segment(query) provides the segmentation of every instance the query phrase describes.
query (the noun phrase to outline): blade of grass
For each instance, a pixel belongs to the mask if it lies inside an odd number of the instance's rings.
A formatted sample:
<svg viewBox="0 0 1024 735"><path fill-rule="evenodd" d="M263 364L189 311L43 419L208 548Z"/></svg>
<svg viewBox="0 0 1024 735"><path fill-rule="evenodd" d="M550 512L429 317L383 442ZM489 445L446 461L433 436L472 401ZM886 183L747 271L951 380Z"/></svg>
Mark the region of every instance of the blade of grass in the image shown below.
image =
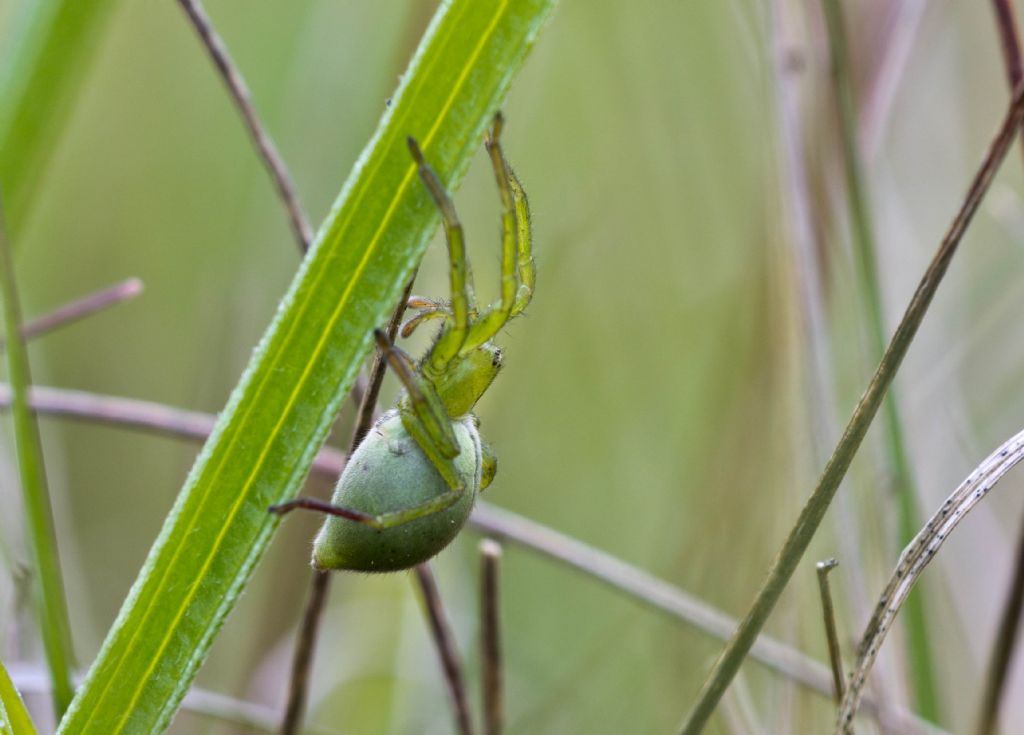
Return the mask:
<svg viewBox="0 0 1024 735"><path fill-rule="evenodd" d="M11 389L12 414L19 472L33 563L33 600L54 690L53 704L58 721L67 708L73 695L70 673L74 666L70 629L61 575L59 558L36 418L28 404L28 392L31 380L24 340L12 256L0 206L0 296L2 300L8 372Z"/></svg>
<svg viewBox="0 0 1024 735"><path fill-rule="evenodd" d="M822 0L831 54L833 84L836 98L843 153L847 200L861 303L873 359L878 359L884 352L886 330L876 254L877 248L857 125L858 117L851 73L851 61L843 12L839 0ZM912 538L919 524L914 480L908 458L896 386L892 386L883 402L883 444L897 505L899 544L904 545ZM932 653L921 589L908 600L904 619L906 631L906 660L917 710L928 719L937 723L940 716Z"/></svg>
<svg viewBox="0 0 1024 735"><path fill-rule="evenodd" d="M441 5L377 130L350 177L191 472L83 686L60 727L59 733L159 732L166 728L217 632L259 560L278 522L265 508L294 498L372 342L371 329L384 323L420 257L439 218L407 154L406 136L416 137L447 188L455 190L489 123L556 0L511 0L483 3L476 0L456 0Z"/></svg>
<svg viewBox="0 0 1024 735"><path fill-rule="evenodd" d="M0 733L14 735L36 735L36 730L27 710L4 665L0 661Z"/></svg>
<svg viewBox="0 0 1024 735"><path fill-rule="evenodd" d="M14 42L0 64L0 97L4 102L0 107L0 181L5 193L9 225L14 239L29 216L31 202L73 106L76 96L85 87L79 82L86 73L113 5L113 0L36 0L22 5L24 10L15 21L18 31L12 34Z"/></svg>
<svg viewBox="0 0 1024 735"><path fill-rule="evenodd" d="M750 650L806 550L867 431L921 323L935 293L969 225L1007 152L1014 136L1024 117L1024 86L1016 91L1002 123L965 196L963 203L946 233L913 296L877 368L820 478L773 563L767 577L745 617L710 672L694 706L681 728L682 735L695 735L703 730L722 695Z"/></svg>

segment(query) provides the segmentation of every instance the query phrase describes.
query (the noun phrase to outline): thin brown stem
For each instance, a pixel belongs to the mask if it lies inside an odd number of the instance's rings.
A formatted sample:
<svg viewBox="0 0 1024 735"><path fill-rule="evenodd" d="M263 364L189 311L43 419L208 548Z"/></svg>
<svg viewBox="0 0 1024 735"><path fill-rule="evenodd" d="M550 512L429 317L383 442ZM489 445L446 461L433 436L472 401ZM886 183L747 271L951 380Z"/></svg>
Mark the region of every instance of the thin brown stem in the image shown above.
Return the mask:
<svg viewBox="0 0 1024 735"><path fill-rule="evenodd" d="M308 694L308 684L319 627L330 583L329 572L314 571L309 594L293 656L288 698L281 728L281 735L296 735L301 731ZM373 424L377 400L384 375L386 362L381 354L375 356L361 400L358 416L350 442L348 455L355 451ZM393 341L400 325L416 274L407 285L387 327L387 333Z"/></svg>
<svg viewBox="0 0 1024 735"><path fill-rule="evenodd" d="M994 641L986 676L986 682L980 706L976 734L987 735L995 731L1000 704L1012 655L1016 645L1024 604L1024 522L1022 524L1018 540L1018 548L1013 576ZM1015 89L1024 77L1024 65L1022 61L1021 42L1013 0L993 0L993 4L1007 78L1011 89ZM1024 127L1021 131L1022 151L1024 151Z"/></svg>
<svg viewBox="0 0 1024 735"><path fill-rule="evenodd" d="M960 207L919 284L868 386L860 400L816 487L798 517L747 614L709 674L696 703L680 730L685 735L695 735L704 729L722 695L742 664L806 551L884 398L965 233L1007 152L1024 116L1024 87L1019 87L981 165L975 175Z"/></svg>
<svg viewBox="0 0 1024 735"><path fill-rule="evenodd" d="M301 731L308 695L308 686L316 640L329 586L330 578L328 573L314 570L307 601L293 655L288 698L280 730L283 735L294 735Z"/></svg>
<svg viewBox="0 0 1024 735"><path fill-rule="evenodd" d="M80 320L137 296L142 290L142 282L136 278L131 278L107 288L67 303L42 316L24 323L21 330L22 337L28 340ZM4 349L5 341L0 339L0 350Z"/></svg>
<svg viewBox="0 0 1024 735"><path fill-rule="evenodd" d="M1024 524L1023 522L1018 539L1015 567L1012 580L992 647L976 730L977 735L989 735L995 731L998 718L1000 701L1003 695L1010 663L1018 641L1020 624L1024 605Z"/></svg>
<svg viewBox="0 0 1024 735"><path fill-rule="evenodd" d="M1022 62L1021 41L1012 0L992 0L1004 63L1004 67L1011 92L1017 87L1024 75L1024 66Z"/></svg>
<svg viewBox="0 0 1024 735"><path fill-rule="evenodd" d="M163 435L181 437L202 441L208 437L216 420L215 416L200 412L174 408L154 402L35 385L29 391L29 407L38 414L85 420L91 422L131 428ZM323 447L314 460L312 471L328 477L338 477L345 464L345 454L329 447ZM11 404L10 385L0 383L0 410L9 409Z"/></svg>
<svg viewBox="0 0 1024 735"><path fill-rule="evenodd" d="M500 544L493 539L487 538L480 542L481 566L481 616L484 722L484 735L500 735L503 729L504 716L503 669L500 623L500 579L499 574L502 551Z"/></svg>
<svg viewBox="0 0 1024 735"><path fill-rule="evenodd" d="M816 567L826 636L833 679L835 702L841 701L843 693L843 669L832 595L828 578L829 573L839 564L835 559L829 559L818 563Z"/></svg>
<svg viewBox="0 0 1024 735"><path fill-rule="evenodd" d="M440 596L433 574L427 562L414 567L414 573L420 589L432 636L435 642L455 716L457 728L460 735L472 735L473 730L466 691L453 634L447 622Z"/></svg>
<svg viewBox="0 0 1024 735"><path fill-rule="evenodd" d="M305 253L312 242L313 232L299 201L288 169L253 106L250 93L242 75L230 57L226 46L213 27L199 0L178 0L212 59L243 119L251 138L273 181L281 200L287 211L290 223L301 251Z"/></svg>

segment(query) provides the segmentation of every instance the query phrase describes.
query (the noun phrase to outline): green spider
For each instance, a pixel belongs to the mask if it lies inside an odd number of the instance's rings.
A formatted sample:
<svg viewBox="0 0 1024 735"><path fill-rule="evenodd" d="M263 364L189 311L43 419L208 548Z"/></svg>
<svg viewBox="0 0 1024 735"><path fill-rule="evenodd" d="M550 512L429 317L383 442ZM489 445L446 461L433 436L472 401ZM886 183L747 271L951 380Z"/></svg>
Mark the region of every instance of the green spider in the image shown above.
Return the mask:
<svg viewBox="0 0 1024 735"><path fill-rule="evenodd" d="M502 247L500 300L480 310L476 305L461 227L451 199L412 137L408 142L420 176L441 213L450 259L451 304L416 297L409 299L409 307L418 311L401 329L406 338L424 321L441 320L440 330L426 353L417 364L379 329L374 332L378 347L405 389L397 407L382 415L349 459L329 504L309 497L270 508L278 515L300 507L328 514L313 544L312 566L321 570L339 569L372 572L405 570L436 555L457 535L468 518L478 493L490 484L496 472L496 458L480 436L478 419L471 411L502 368L502 351L491 341L506 323L524 310L532 298L535 280L528 201L520 182L506 162L499 141L503 119L498 115L485 142L502 201Z"/></svg>

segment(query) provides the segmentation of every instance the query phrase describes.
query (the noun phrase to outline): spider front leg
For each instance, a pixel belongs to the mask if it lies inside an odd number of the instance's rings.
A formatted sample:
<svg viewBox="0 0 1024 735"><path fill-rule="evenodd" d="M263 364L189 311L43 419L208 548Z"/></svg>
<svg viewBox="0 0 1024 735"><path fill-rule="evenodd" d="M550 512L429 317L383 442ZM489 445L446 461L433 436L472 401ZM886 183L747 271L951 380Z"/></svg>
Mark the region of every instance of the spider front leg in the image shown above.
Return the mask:
<svg viewBox="0 0 1024 735"><path fill-rule="evenodd" d="M445 320L440 334L422 363L422 369L428 379L439 376L460 351L468 333L470 307L469 298L470 288L468 281L469 267L465 249L464 234L452 200L434 171L426 162L417 142L410 137L407 144L418 167L418 173L441 214L443 227L449 252L451 300L451 318Z"/></svg>
<svg viewBox="0 0 1024 735"><path fill-rule="evenodd" d="M528 201L524 190L505 158L500 142L503 120L499 112L485 143L491 162L502 203L502 248L500 298L481 312L471 325L459 353L464 355L493 338L509 320L525 309L532 297L535 280L535 269L532 251L532 232Z"/></svg>

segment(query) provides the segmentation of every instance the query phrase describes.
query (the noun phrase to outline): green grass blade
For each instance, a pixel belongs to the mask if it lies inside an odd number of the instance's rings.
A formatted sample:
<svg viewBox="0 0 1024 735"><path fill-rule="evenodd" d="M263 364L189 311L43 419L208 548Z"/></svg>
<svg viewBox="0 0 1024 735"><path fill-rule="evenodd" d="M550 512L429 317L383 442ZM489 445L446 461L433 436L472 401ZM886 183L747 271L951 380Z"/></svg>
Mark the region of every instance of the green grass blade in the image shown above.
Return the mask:
<svg viewBox="0 0 1024 735"><path fill-rule="evenodd" d="M15 31L10 34L12 42L0 60L0 161L0 184L3 188L12 235L19 232L29 213L29 205L42 177L48 159L71 112L76 95L83 89L81 82L105 25L113 0L35 0L24 5L24 11L15 20Z"/></svg>
<svg viewBox="0 0 1024 735"><path fill-rule="evenodd" d="M0 735L36 735L36 730L29 714L19 694L1 661L0 664Z"/></svg>
<svg viewBox="0 0 1024 735"><path fill-rule="evenodd" d="M60 728L59 733L159 732L168 724L221 624L244 586L278 522L265 509L295 495L372 342L371 329L385 323L438 221L436 211L419 181L406 146L406 136L416 136L447 187L454 188L481 143L484 131L556 0L456 1L441 5L375 135L360 158L193 469L105 643Z"/></svg>
<svg viewBox="0 0 1024 735"><path fill-rule="evenodd" d="M21 319L12 255L3 221L0 215L0 296L2 300L8 372L11 387L13 424L20 480L33 562L33 598L54 691L53 702L57 718L61 717L72 699L71 671L73 664L71 637L49 497L36 418L28 404L28 392L31 381L28 360L21 331Z"/></svg>
<svg viewBox="0 0 1024 735"><path fill-rule="evenodd" d="M843 13L839 0L824 0L823 7L832 55L833 78L839 111L840 134L844 153L847 197L857 273L865 324L874 359L878 359L885 351L886 335L873 220L860 148L857 124L858 118L852 81L851 64ZM907 444L895 384L884 401L882 429L884 433L883 442L896 499L898 516L898 542L901 547L911 541L920 525L914 476L907 453ZM933 647L929 636L922 589L919 585L907 603L904 621L906 629L906 663L909 670L917 711L931 722L940 722L940 702L935 674Z"/></svg>

